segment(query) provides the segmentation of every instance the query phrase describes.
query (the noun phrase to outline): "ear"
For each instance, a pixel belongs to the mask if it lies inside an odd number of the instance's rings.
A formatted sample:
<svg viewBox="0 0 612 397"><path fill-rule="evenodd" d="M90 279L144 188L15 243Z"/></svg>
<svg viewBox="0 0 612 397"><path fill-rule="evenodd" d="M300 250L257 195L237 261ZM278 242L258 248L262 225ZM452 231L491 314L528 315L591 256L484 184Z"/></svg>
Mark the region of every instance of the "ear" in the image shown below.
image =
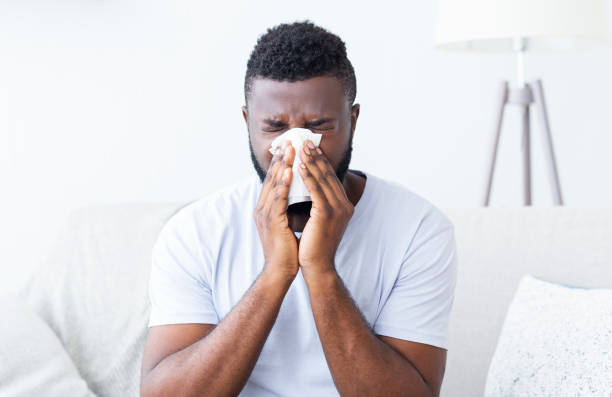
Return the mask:
<svg viewBox="0 0 612 397"><path fill-rule="evenodd" d="M242 111L243 117L248 127L248 111L246 106L242 106Z"/></svg>
<svg viewBox="0 0 612 397"><path fill-rule="evenodd" d="M351 113L351 135L353 135L356 128L356 125L360 110L360 104L355 104L352 106Z"/></svg>

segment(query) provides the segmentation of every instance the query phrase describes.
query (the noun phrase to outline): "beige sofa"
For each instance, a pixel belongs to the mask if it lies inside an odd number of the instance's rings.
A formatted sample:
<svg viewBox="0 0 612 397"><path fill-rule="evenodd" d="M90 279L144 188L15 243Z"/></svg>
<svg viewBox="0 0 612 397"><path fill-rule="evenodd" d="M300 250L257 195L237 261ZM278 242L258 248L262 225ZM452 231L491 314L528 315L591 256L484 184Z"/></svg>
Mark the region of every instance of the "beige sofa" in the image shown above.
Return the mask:
<svg viewBox="0 0 612 397"><path fill-rule="evenodd" d="M151 247L161 227L168 218L186 203L130 204L86 207L72 213L52 252L21 294L27 303L51 328L59 338L92 393L100 396L138 396L140 361L146 334L149 309L147 291ZM441 208L455 223L458 248L459 266L458 280L450 326L450 345L442 394L449 397L482 395L488 368L507 309L521 275L527 272L548 280L588 287L612 287L612 208L598 209L584 209L561 207L536 207L490 208Z"/></svg>

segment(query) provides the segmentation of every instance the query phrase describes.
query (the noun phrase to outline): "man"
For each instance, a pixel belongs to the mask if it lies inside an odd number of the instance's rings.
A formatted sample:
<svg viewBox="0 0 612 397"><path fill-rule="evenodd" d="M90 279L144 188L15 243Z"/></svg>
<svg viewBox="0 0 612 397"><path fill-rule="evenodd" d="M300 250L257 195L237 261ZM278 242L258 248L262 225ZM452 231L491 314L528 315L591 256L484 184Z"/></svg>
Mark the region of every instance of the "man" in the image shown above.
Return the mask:
<svg viewBox="0 0 612 397"><path fill-rule="evenodd" d="M141 395L146 396L358 396L438 396L445 369L448 321L454 294L457 262L453 226L449 219L428 201L400 185L362 171L348 169L360 106L353 103L356 95L355 75L341 38L307 21L276 26L259 38L247 64L244 113L252 159L257 175L230 185L185 206L165 224L155 244L150 282L151 314L142 367ZM273 138L294 127L308 128L322 136L318 151L306 143L297 153L289 144L281 155L268 152ZM312 196L312 201L287 205L290 180L301 176ZM291 166L298 155L304 163L299 176L292 174Z"/></svg>

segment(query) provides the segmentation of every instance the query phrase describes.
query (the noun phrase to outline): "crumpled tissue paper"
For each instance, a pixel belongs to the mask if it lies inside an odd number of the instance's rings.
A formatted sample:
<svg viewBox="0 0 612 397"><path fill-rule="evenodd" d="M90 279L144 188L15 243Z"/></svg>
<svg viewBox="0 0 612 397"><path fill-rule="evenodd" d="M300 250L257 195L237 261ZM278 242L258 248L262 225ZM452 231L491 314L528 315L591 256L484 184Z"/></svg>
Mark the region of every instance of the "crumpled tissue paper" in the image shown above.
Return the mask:
<svg viewBox="0 0 612 397"><path fill-rule="evenodd" d="M299 153L305 140L311 140L316 147L318 147L323 134L314 134L311 130L303 128L292 128L275 138L272 142L269 151L274 155L278 149L282 147L286 140L289 140L295 150L295 156L292 168L292 179L288 195L288 205L299 202L312 201L310 194L302 178L298 168L302 162L300 158Z"/></svg>

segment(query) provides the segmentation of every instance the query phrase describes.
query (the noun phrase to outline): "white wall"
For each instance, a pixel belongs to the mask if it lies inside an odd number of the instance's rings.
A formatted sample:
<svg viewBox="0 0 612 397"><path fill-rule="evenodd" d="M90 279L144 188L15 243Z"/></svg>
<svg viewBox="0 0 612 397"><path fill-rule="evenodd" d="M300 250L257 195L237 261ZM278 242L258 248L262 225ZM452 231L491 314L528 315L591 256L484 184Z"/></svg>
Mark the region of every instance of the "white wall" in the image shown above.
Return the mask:
<svg viewBox="0 0 612 397"><path fill-rule="evenodd" d="M499 79L513 78L513 58L509 55L486 55L443 52L432 48L435 4L427 1L379 1L366 3L333 1L214 2L214 6L202 1L20 1L0 2L0 226L0 289L15 289L22 283L51 243L59 223L70 209L92 203L131 201L189 201L238 178L254 174L249 155L246 128L239 109L243 104L243 80L247 59L257 39L269 26L307 18L341 36L347 45L348 53L356 71L361 112L355 137L352 166L401 183L441 207L480 206ZM612 45L580 54L532 55L527 58L527 78L543 77L566 206L611 206L612 134ZM509 109L501 140L491 206L521 206L520 135L516 109ZM534 206L548 206L551 202L540 142L540 130L536 128L533 139Z"/></svg>

